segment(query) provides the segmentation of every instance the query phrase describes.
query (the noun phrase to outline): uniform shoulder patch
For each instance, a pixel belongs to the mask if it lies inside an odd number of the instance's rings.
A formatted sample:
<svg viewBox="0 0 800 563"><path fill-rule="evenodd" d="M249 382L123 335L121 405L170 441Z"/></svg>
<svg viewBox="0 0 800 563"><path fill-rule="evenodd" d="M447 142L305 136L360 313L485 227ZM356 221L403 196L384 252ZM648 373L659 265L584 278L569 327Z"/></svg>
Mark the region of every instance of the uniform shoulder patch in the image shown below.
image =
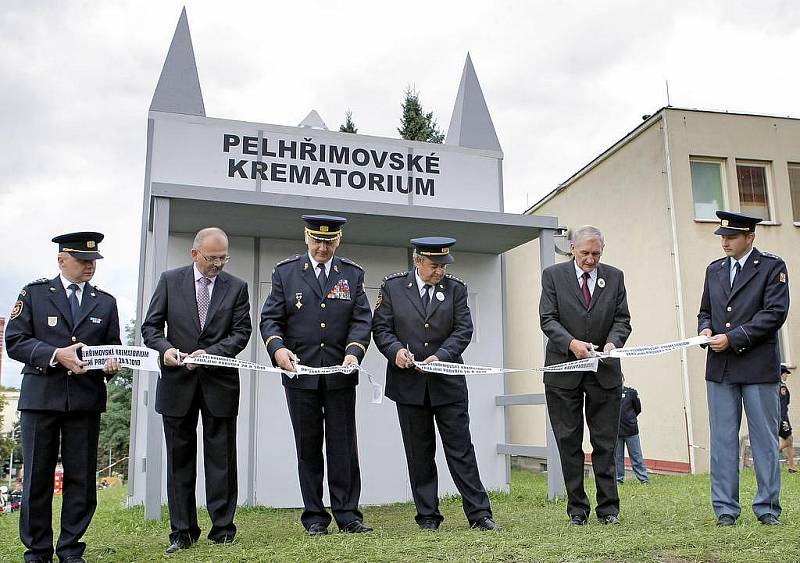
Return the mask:
<svg viewBox="0 0 800 563"><path fill-rule="evenodd" d="M359 264L352 260L348 258L341 258L342 262L352 265L361 270L364 271L364 268Z"/></svg>
<svg viewBox="0 0 800 563"><path fill-rule="evenodd" d="M106 290L102 288L95 286L93 286L93 289L99 292L109 296L113 298L114 296Z"/></svg>
<svg viewBox="0 0 800 563"><path fill-rule="evenodd" d="M390 274L384 277L383 280L384 282L393 279L406 276L408 274L408 270L404 272L398 272Z"/></svg>
<svg viewBox="0 0 800 563"><path fill-rule="evenodd" d="M772 258L773 259L783 261L781 257L771 253L762 251L761 254L764 257Z"/></svg>
<svg viewBox="0 0 800 563"><path fill-rule="evenodd" d="M296 261L301 258L301 255L294 255L276 263L275 267L278 267L282 265Z"/></svg>
<svg viewBox="0 0 800 563"><path fill-rule="evenodd" d="M10 320L14 320L15 319L20 315L22 311L24 306L23 301L19 300L14 304L14 305L11 311L10 316Z"/></svg>
<svg viewBox="0 0 800 563"><path fill-rule="evenodd" d="M447 278L455 281L465 286L467 285L465 281L451 274L448 273L444 275Z"/></svg>
<svg viewBox="0 0 800 563"><path fill-rule="evenodd" d="M28 286L44 284L50 282L50 279L46 278L39 278L26 284L26 288Z"/></svg>

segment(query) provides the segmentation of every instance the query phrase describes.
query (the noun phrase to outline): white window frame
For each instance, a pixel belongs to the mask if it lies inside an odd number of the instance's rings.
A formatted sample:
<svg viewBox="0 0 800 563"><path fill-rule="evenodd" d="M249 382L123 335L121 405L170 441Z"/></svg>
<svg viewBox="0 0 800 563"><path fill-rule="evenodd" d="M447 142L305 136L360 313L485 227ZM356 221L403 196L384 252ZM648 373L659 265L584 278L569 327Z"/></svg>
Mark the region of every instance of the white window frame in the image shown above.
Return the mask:
<svg viewBox="0 0 800 563"><path fill-rule="evenodd" d="M694 217L694 221L698 223L717 223L720 221L716 218L697 218L695 212L695 204L691 173L691 164L695 162L699 163L716 164L720 167L720 175L723 204L723 208L721 210L725 211L730 210L730 205L727 184L727 159L723 157L693 156L689 155L689 180L692 203L692 213ZM737 184L737 197L738 195L738 182Z"/></svg>
<svg viewBox="0 0 800 563"><path fill-rule="evenodd" d="M800 162L794 161L787 161L786 166L788 184L790 199L792 205L791 214L791 218L794 226L800 227L800 221L796 221L794 217L794 202L791 189L791 182L790 178L789 169L793 167L799 169L800 169Z"/></svg>
<svg viewBox="0 0 800 563"><path fill-rule="evenodd" d="M774 201L774 180L773 161L763 160L736 159L734 162L734 169L736 173L736 197L737 205L741 212L741 206L738 182L738 165L746 166L761 167L765 170L767 205L770 217L770 220L764 220L758 225L780 225L776 212Z"/></svg>

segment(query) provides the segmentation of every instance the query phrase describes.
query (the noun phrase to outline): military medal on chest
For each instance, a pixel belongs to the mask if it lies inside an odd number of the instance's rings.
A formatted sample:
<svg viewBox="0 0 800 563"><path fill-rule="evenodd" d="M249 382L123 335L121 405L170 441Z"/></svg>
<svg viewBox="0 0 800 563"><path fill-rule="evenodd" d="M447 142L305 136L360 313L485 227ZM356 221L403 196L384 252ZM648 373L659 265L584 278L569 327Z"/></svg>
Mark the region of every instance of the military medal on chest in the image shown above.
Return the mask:
<svg viewBox="0 0 800 563"><path fill-rule="evenodd" d="M295 307L299 310L303 305L301 301L302 299L302 292L297 292L295 295L296 300Z"/></svg>

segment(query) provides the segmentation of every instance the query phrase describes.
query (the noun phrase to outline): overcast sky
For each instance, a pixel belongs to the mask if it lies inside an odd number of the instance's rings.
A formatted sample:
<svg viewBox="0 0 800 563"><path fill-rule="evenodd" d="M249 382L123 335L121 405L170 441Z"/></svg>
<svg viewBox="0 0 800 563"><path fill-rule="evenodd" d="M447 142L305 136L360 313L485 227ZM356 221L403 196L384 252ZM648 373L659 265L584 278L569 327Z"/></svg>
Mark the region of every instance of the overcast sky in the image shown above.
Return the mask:
<svg viewBox="0 0 800 563"><path fill-rule="evenodd" d="M185 2L207 116L295 126L312 109L317 109L331 130L337 128L350 108L360 133L396 137L404 88L415 85L426 110L433 111L443 131L448 125L466 53L470 52L503 149L506 212L521 212L667 102L664 80L668 80L672 106L800 116L800 80L796 57L800 43L800 3L789 1L558 2L446 1L361 2L226 2ZM79 230L98 230L106 234L95 282L117 296L122 320L134 317L147 112L183 2L4 0L0 14L0 224L4 265L0 270L0 315L7 315L25 282L57 274L53 235ZM2 384L18 386L20 365L3 357Z"/></svg>

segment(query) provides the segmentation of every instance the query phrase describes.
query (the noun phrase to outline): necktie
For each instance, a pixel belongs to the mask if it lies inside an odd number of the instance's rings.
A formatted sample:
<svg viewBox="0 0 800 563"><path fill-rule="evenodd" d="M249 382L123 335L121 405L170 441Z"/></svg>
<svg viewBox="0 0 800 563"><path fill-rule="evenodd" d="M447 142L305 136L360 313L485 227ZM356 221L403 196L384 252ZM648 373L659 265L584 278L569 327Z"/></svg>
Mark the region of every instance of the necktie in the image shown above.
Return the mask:
<svg viewBox="0 0 800 563"><path fill-rule="evenodd" d="M197 303L200 326L201 330L203 330L206 320L210 302L209 286L211 282L210 278L203 277L200 278L197 293Z"/></svg>
<svg viewBox="0 0 800 563"><path fill-rule="evenodd" d="M589 288L588 283L590 278L590 274L588 272L584 272L582 276L583 280L582 288L582 292L584 301L587 308L590 306L592 297Z"/></svg>
<svg viewBox="0 0 800 563"><path fill-rule="evenodd" d="M734 272L733 276L731 280L731 287L732 289L735 284L735 282L741 270L741 266L740 262L737 261L734 266Z"/></svg>
<svg viewBox="0 0 800 563"><path fill-rule="evenodd" d="M68 289L71 290L71 294L69 295L68 300L72 317L73 324L77 322L80 310L80 304L77 298L77 291L79 290L79 286L73 283L68 286Z"/></svg>
<svg viewBox="0 0 800 563"><path fill-rule="evenodd" d="M321 290L324 294L325 285L327 280L325 270L325 266L323 263L319 263L316 267L320 270L317 277Z"/></svg>
<svg viewBox="0 0 800 563"><path fill-rule="evenodd" d="M424 292L423 292L422 296L423 310L427 313L430 302L430 296L429 291L432 286L426 283L423 287Z"/></svg>

